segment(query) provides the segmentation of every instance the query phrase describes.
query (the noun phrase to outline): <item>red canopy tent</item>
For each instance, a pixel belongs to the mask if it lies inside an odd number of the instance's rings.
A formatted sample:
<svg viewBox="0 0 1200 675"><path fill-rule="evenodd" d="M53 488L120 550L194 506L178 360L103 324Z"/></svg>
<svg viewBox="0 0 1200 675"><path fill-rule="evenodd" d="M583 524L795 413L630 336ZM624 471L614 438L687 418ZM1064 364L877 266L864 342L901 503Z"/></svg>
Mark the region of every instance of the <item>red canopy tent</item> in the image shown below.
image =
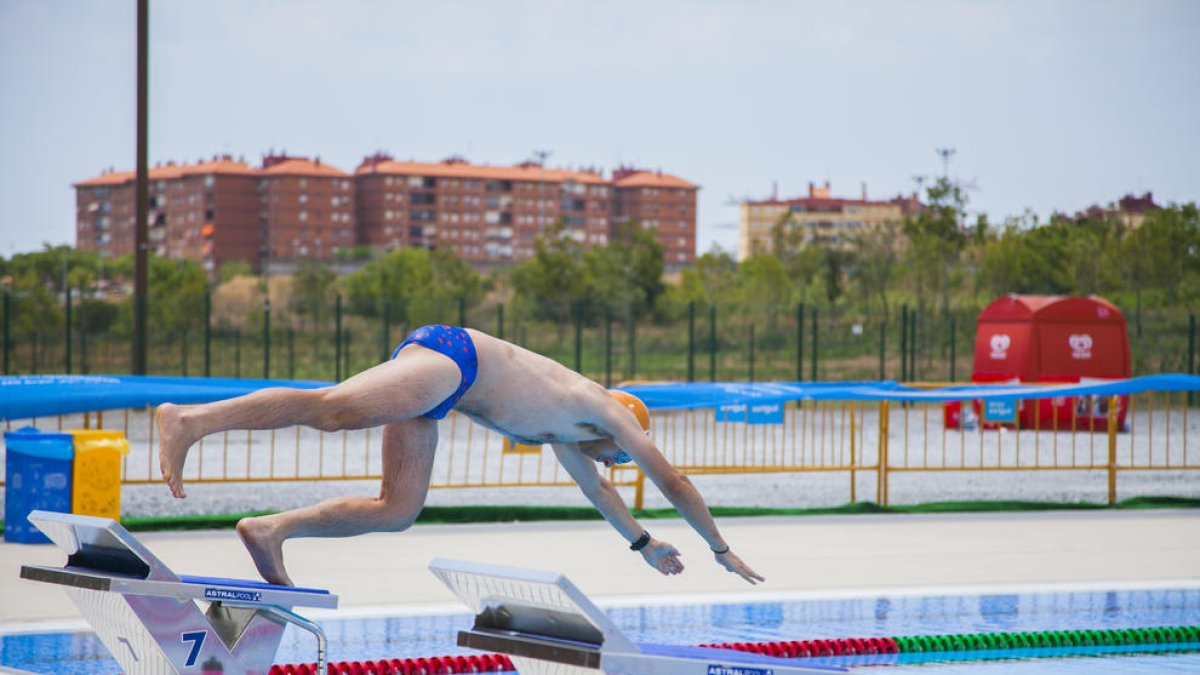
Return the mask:
<svg viewBox="0 0 1200 675"><path fill-rule="evenodd" d="M1018 295L1010 294L994 301L981 312L977 320L973 381L979 383L1013 382L1030 383L1074 383L1088 378L1117 379L1131 377L1130 349L1123 315L1115 305L1100 297ZM1048 429L1055 424L1060 428L1107 428L1108 401L1085 399L1042 399L1036 405L1024 404L1019 413L1019 424L1025 428L1038 427ZM1128 398L1121 398L1119 423L1123 428ZM947 425L956 427L959 419L947 409Z"/></svg>

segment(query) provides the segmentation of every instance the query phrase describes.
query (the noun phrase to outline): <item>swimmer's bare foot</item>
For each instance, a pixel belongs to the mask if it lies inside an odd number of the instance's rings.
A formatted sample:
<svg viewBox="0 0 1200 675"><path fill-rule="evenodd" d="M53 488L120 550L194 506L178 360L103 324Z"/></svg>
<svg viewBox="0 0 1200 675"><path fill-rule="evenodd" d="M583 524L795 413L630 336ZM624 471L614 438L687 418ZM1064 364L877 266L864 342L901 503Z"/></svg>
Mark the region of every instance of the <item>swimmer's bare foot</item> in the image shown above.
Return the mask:
<svg viewBox="0 0 1200 675"><path fill-rule="evenodd" d="M253 517L240 520L237 525L238 533L249 552L257 569L264 580L272 584L290 586L294 585L287 574L282 562L282 541L269 521L269 517Z"/></svg>
<svg viewBox="0 0 1200 675"><path fill-rule="evenodd" d="M185 498L186 494L182 487L182 472L189 448L195 440L186 432L181 407L170 403L163 403L158 410L157 417L160 451L160 467L163 477L175 498Z"/></svg>

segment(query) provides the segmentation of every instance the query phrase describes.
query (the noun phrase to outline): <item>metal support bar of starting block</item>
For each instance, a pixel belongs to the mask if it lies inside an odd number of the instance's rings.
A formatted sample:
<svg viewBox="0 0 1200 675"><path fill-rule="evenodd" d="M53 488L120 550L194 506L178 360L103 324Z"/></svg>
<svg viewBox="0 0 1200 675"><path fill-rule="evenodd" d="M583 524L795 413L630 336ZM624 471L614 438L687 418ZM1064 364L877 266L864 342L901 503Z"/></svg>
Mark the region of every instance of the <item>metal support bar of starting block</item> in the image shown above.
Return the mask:
<svg viewBox="0 0 1200 675"><path fill-rule="evenodd" d="M430 570L476 615L472 629L458 633L458 645L483 650L509 654L521 675L739 675L800 675L806 673L846 672L843 668L816 665L800 666L793 660L722 649L634 643L564 575L553 572L496 566L437 558L430 563Z"/></svg>
<svg viewBox="0 0 1200 675"><path fill-rule="evenodd" d="M61 568L22 565L21 578L62 586L124 671L132 675L188 675L219 671L229 675L266 675L272 665L286 624L291 624L316 636L318 648L318 673L326 673L326 638L319 625L290 611L295 606L335 608L339 599L325 590L286 587L245 580L179 576L113 519L35 511L28 518L68 555L67 565ZM196 600L210 603L203 613Z"/></svg>

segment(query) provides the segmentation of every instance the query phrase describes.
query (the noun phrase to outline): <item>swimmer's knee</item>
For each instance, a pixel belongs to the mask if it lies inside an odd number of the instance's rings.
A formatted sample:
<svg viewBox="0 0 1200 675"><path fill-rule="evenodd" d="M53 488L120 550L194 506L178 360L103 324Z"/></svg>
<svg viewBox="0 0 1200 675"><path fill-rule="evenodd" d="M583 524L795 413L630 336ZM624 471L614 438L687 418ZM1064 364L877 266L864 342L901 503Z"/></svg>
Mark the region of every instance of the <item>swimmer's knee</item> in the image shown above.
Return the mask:
<svg viewBox="0 0 1200 675"><path fill-rule="evenodd" d="M309 426L321 431L328 432L359 428L364 418L363 414L354 408L352 401L343 393L333 388L318 390L313 392L316 397L316 408Z"/></svg>

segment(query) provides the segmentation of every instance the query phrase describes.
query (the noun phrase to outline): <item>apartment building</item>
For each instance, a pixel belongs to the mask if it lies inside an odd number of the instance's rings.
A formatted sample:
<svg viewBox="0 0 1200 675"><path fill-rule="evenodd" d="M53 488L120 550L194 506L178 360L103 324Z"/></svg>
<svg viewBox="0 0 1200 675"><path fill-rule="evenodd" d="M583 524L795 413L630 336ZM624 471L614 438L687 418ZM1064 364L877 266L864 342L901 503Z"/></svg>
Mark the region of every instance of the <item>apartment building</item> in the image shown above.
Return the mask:
<svg viewBox="0 0 1200 675"><path fill-rule="evenodd" d="M829 183L819 186L809 182L807 197L784 199L748 200L741 203L739 213L739 238L738 261L744 260L757 252L769 252L772 248L772 231L775 225L782 222L787 229L801 233L801 239L805 244L816 243L837 248L849 248L857 235L877 230L888 222L899 223L906 217L919 212L922 206L915 194L874 201L868 199L865 184L860 199L833 197Z"/></svg>
<svg viewBox="0 0 1200 675"><path fill-rule="evenodd" d="M397 161L382 152L369 156L350 174L316 159L268 153L258 169L224 155L192 164L167 163L150 169L150 248L159 255L200 260L211 274L225 261L244 260L260 272L264 265L282 270L301 259L331 260L338 250L362 244L385 250L411 246L449 249L477 267L503 265L533 257L536 238L561 221L566 234L585 247L606 245L618 224L633 220L656 230L666 250L666 266L672 270L695 262L696 185L666 173L621 167L608 180L597 170L550 169L531 162L510 166L475 165L455 156L440 162ZM77 248L114 255L133 252L135 173L110 171L76 184Z"/></svg>
<svg viewBox="0 0 1200 675"><path fill-rule="evenodd" d="M677 269L694 263L696 254L696 206L698 186L675 176L661 173L623 167L614 171L612 183L614 191L613 218L617 224L635 220L643 227L655 229L664 248L664 265L669 269Z"/></svg>
<svg viewBox="0 0 1200 675"><path fill-rule="evenodd" d="M532 162L510 167L473 165L455 156L439 163L401 162L381 153L366 158L354 173L359 189L359 238L363 243L388 250L404 246L447 247L469 262L479 264L501 264L533 257L535 239L562 218L566 226L566 234L586 246L604 245L609 238L611 186L598 173L544 168Z"/></svg>

